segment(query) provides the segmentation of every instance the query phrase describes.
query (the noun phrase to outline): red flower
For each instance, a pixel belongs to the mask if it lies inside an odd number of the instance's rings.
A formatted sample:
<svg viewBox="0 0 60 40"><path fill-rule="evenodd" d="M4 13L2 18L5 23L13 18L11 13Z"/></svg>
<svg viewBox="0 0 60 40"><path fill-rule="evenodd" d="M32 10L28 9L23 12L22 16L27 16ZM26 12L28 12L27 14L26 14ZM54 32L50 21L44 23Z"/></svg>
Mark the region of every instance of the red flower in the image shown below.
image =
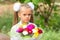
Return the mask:
<svg viewBox="0 0 60 40"><path fill-rule="evenodd" d="M25 30L30 34L32 34L32 30L28 28L23 29Z"/></svg>
<svg viewBox="0 0 60 40"><path fill-rule="evenodd" d="M31 34L32 34L32 30L28 30L28 33Z"/></svg>
<svg viewBox="0 0 60 40"><path fill-rule="evenodd" d="M20 28L16 31L19 33L23 32L23 28Z"/></svg>
<svg viewBox="0 0 60 40"><path fill-rule="evenodd" d="M42 30L38 28L38 33L40 34L44 32Z"/></svg>

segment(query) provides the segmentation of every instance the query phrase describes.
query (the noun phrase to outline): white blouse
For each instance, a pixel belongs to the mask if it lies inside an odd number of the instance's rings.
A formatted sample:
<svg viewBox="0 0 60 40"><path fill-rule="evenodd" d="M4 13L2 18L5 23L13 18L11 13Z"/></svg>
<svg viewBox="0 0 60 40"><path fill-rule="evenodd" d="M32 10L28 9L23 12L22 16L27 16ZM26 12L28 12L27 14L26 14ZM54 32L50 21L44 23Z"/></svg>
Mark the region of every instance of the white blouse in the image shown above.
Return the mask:
<svg viewBox="0 0 60 40"><path fill-rule="evenodd" d="M40 36L41 36L40 34L38 38L29 37L25 37L25 38L21 36L21 34L17 32L16 31L22 23L21 21L12 27L9 35L10 35L10 40L40 40ZM37 27L34 23L33 24ZM31 22L27 23L30 24L30 23ZM26 24L26 26L27 26L27 25Z"/></svg>

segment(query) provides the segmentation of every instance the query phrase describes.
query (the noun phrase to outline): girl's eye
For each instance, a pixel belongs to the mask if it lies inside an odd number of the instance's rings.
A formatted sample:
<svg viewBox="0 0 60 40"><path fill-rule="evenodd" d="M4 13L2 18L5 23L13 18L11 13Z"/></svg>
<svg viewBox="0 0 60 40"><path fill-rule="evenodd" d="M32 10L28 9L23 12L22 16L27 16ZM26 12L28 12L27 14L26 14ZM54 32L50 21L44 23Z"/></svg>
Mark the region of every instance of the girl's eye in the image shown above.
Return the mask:
<svg viewBox="0 0 60 40"><path fill-rule="evenodd" d="M31 16L31 14L28 14L28 16Z"/></svg>
<svg viewBox="0 0 60 40"><path fill-rule="evenodd" d="M26 16L26 14L22 14L25 16Z"/></svg>
<svg viewBox="0 0 60 40"><path fill-rule="evenodd" d="M28 14L26 14L22 14L25 16ZM30 16L31 16L31 14L29 14L27 15Z"/></svg>

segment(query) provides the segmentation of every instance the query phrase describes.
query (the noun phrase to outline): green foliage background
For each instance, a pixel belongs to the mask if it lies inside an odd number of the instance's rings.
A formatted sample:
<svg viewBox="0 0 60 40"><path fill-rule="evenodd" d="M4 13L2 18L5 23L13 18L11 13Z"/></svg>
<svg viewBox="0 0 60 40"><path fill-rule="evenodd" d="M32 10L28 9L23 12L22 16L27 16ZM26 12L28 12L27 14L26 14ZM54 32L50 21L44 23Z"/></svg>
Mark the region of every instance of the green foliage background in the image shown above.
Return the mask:
<svg viewBox="0 0 60 40"><path fill-rule="evenodd" d="M34 3L35 7L35 9L34 13L35 11L34 16L34 23L38 25L38 27L41 27L44 31L43 35L41 39L42 40L60 40L60 14L56 12L60 11L60 8L58 11L57 7L59 6L55 6L53 7L54 9L54 14L53 12L48 21L48 27L47 29L44 25L44 17L40 15L36 12L35 12L38 7L38 3L41 2L45 2L46 1L48 4L51 4L49 3L50 1L51 0L47 0L43 1L45 0L20 0L21 3L27 3L32 1ZM6 33L6 35L8 31L9 32L12 26L13 18L13 12L8 10L7 10L3 12L2 16L0 16L0 32L2 33ZM0 1L1 1L2 0L0 0ZM13 0L13 2L14 2L14 1Z"/></svg>

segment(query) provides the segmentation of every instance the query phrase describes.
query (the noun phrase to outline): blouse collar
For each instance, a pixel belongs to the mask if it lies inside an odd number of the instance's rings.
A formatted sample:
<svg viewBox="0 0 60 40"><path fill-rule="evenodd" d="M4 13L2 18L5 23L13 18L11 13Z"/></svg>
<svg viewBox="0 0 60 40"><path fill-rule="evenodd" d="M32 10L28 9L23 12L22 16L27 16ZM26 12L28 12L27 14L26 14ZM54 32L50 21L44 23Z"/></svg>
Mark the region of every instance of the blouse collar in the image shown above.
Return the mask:
<svg viewBox="0 0 60 40"><path fill-rule="evenodd" d="M22 23L21 19L18 24L22 24ZM29 21L28 24L30 23ZM25 23L24 22L24 24L25 24Z"/></svg>

